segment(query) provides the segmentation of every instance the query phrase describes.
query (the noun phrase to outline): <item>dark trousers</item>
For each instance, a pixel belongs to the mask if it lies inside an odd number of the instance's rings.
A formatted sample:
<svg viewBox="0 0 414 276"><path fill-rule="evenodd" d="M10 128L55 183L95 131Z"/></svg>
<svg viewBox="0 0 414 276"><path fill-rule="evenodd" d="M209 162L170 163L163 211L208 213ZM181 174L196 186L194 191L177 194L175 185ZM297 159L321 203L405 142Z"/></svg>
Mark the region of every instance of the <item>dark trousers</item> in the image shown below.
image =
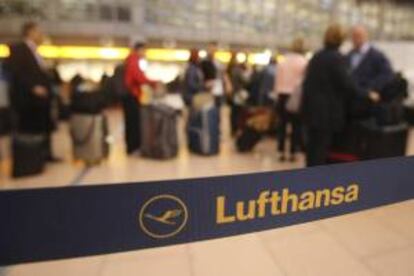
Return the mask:
<svg viewBox="0 0 414 276"><path fill-rule="evenodd" d="M239 126L239 122L241 113L243 109L242 107L237 105L233 103L232 105L231 103L231 112L230 116L231 130L231 134L234 135L237 133Z"/></svg>
<svg viewBox="0 0 414 276"><path fill-rule="evenodd" d="M315 129L311 128L307 130L308 145L307 143L306 158L307 167L311 167L316 166L323 165L327 164L327 160L330 148L331 148L334 133L330 131Z"/></svg>
<svg viewBox="0 0 414 276"><path fill-rule="evenodd" d="M52 133L49 133L45 134L44 151L45 155L45 159L48 160L52 160L54 158L52 146Z"/></svg>
<svg viewBox="0 0 414 276"><path fill-rule="evenodd" d="M279 126L277 138L278 138L278 148L279 152L284 153L286 149L286 143L288 139L290 143L290 153L293 154L297 152L300 148L302 143L302 135L301 124L300 119L298 115L289 113L286 109L286 105L291 95L283 95L283 94L279 96L277 107L277 112L279 116ZM292 128L291 136L287 135L287 129L290 124Z"/></svg>
<svg viewBox="0 0 414 276"><path fill-rule="evenodd" d="M127 153L130 154L139 149L141 145L141 137L140 109L139 104L136 98L133 95L129 94L123 97L122 102L123 106L125 133L125 140L127 149Z"/></svg>

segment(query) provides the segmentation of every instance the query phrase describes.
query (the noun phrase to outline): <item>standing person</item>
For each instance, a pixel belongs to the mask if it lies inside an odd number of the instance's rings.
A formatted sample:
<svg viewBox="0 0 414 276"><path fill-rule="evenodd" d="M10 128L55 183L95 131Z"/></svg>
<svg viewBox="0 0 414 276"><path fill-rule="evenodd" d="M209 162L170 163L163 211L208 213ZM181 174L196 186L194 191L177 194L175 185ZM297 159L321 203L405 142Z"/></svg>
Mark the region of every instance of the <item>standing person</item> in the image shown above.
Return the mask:
<svg viewBox="0 0 414 276"><path fill-rule="evenodd" d="M393 78L393 70L390 62L386 56L369 41L369 35L367 29L362 26L356 26L352 28L351 35L353 47L347 57L352 73L352 77L360 89L377 91L381 93L387 85L387 84L391 82ZM371 102L362 99L352 102L352 106L353 115L359 117L367 117L371 115Z"/></svg>
<svg viewBox="0 0 414 276"><path fill-rule="evenodd" d="M6 135L10 133L11 129L11 112L10 108L9 85L9 77L6 71L5 65L0 61L0 140L3 135ZM2 152L0 152L0 161L2 157Z"/></svg>
<svg viewBox="0 0 414 276"><path fill-rule="evenodd" d="M222 67L220 63L215 59L215 55L217 50L217 43L213 42L208 45L207 53L207 57L201 61L201 68L204 78L206 88L215 96L217 106L220 106L222 102L224 93L224 88Z"/></svg>
<svg viewBox="0 0 414 276"><path fill-rule="evenodd" d="M127 86L126 88L125 77L125 63L120 63L115 67L113 76L112 77L112 88L117 102L120 103L122 99L126 97L129 94Z"/></svg>
<svg viewBox="0 0 414 276"><path fill-rule="evenodd" d="M276 58L272 57L271 57L268 64L263 68L261 82L260 86L259 97L257 100L258 105L263 106L267 106L272 103L270 95L274 89L276 77L277 66L277 62Z"/></svg>
<svg viewBox="0 0 414 276"><path fill-rule="evenodd" d="M231 134L235 135L238 129L238 124L240 113L245 105L248 98L248 93L246 90L249 80L248 76L246 73L246 69L245 65L238 62L237 59L237 54L233 53L230 61L228 65L225 73L229 83L231 110L230 120L231 124Z"/></svg>
<svg viewBox="0 0 414 276"><path fill-rule="evenodd" d="M247 87L249 95L248 104L251 106L256 106L258 105L257 100L259 98L258 95L260 94L260 90L262 81L263 73L262 69L257 65L253 65L251 74L249 80L248 86Z"/></svg>
<svg viewBox="0 0 414 276"><path fill-rule="evenodd" d="M280 161L286 161L286 138L289 137L290 149L290 161L295 161L295 154L301 145L301 132L300 121L297 115L289 113L286 108L288 101L291 96L302 84L307 64L307 60L304 56L305 50L304 40L300 38L294 40L291 46L290 52L285 55L285 60L279 64L276 73L276 81L274 89L276 92L278 100L276 109L280 119L280 125L278 133L278 150L280 154ZM287 129L290 124L292 131L291 136L287 136Z"/></svg>
<svg viewBox="0 0 414 276"><path fill-rule="evenodd" d="M204 91L204 83L202 71L201 72L198 50L193 48L190 53L190 57L188 63L184 76L183 89L185 103L188 105L191 105L193 96L198 93Z"/></svg>
<svg viewBox="0 0 414 276"><path fill-rule="evenodd" d="M58 70L59 63L56 60L51 67L48 70L52 91L51 105L52 113L53 129L57 129L58 123L61 118L61 112L65 113L61 110L64 109L63 104L62 87L63 89L63 81ZM62 117L64 117L63 115L62 113Z"/></svg>
<svg viewBox="0 0 414 276"><path fill-rule="evenodd" d="M127 150L127 154L132 154L140 148L141 141L140 114L140 104L142 93L142 85L150 85L155 87L156 82L146 77L144 70L145 44L138 41L134 46L125 62L125 72L124 81L129 93L126 94L123 99L123 106L125 126L125 135Z"/></svg>
<svg viewBox="0 0 414 276"><path fill-rule="evenodd" d="M23 41L17 43L10 46L10 56L8 62L11 75L12 102L17 116L17 131L21 133L34 134L41 134L46 137L45 148L46 156L46 160L52 162L60 161L52 155L52 149L51 136L53 125L51 116L52 86L44 60L39 54L37 48L43 41L43 33L39 25L34 22L28 22L23 25L22 29Z"/></svg>
<svg viewBox="0 0 414 276"><path fill-rule="evenodd" d="M372 101L379 101L380 98L378 93L360 88L354 83L349 73L346 58L338 51L345 38L345 36L341 26L336 24L329 27L326 32L324 38L324 48L315 54L309 64L306 74L303 86L303 100L302 105L303 117L307 130L307 136L308 140L306 156L307 166L325 165L331 145L334 134L342 131L346 125L347 102L351 99L356 97L369 99Z"/></svg>

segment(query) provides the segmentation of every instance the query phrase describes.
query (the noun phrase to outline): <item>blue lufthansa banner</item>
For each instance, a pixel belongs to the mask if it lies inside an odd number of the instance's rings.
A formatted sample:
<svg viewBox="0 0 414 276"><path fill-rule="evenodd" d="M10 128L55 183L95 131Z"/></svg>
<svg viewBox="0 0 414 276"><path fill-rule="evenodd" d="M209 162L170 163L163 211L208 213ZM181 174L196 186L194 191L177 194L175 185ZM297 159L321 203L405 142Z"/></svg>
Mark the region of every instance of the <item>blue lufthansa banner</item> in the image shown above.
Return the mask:
<svg viewBox="0 0 414 276"><path fill-rule="evenodd" d="M118 252L212 239L287 226L354 212L407 200L414 198L414 158L409 157L321 167L301 170L208 178L142 183L130 183L109 185L6 191L0 192L0 265L5 265Z"/></svg>

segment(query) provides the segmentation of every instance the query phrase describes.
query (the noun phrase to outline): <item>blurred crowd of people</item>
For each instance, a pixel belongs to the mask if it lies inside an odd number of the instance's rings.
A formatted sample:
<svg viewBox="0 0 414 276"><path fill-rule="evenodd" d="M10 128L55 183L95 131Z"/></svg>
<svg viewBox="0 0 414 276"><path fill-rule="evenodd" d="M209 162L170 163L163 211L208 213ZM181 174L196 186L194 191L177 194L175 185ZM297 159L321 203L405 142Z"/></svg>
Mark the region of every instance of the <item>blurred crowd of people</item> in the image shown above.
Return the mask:
<svg viewBox="0 0 414 276"><path fill-rule="evenodd" d="M280 161L295 161L297 153L303 150L306 154L306 162L308 166L324 165L327 161L328 155L336 136L342 134L347 127L356 121L376 116L377 105L393 93L399 93L405 89L403 84L395 89L396 76L387 57L370 42L367 30L362 26L355 26L351 31L352 50L346 55L341 54L340 49L347 36L347 32L339 25L332 25L327 30L323 39L323 47L309 58L305 39L296 38L280 60L271 57L268 64L262 67L249 65L245 55L239 52L233 52L230 61L227 65L220 63L215 57L218 43L210 43L205 57L201 58L198 49L191 50L190 57L183 76L179 80L178 88L186 105L191 106L195 96L201 93L208 93L214 96L216 106L229 105L231 109L230 118L232 135L237 139L244 130L243 119L251 108L265 108L269 110L275 124L270 124L266 132L277 140ZM7 79L10 87L11 108L13 112L13 130L18 133L32 133L45 135L44 148L47 161L58 161L51 152L51 134L55 127L52 119L53 101L62 82L56 70L47 70L43 59L36 49L43 41L43 32L37 23L29 22L22 27L23 40L10 46L10 56L5 62L2 78ZM140 149L142 129L140 115L141 106L147 102L148 90L157 91L163 89L161 84L148 78L144 69L146 43L140 42L135 44L126 60L116 68L112 77L103 80L101 88L111 91L121 102L125 121L125 139L127 153L131 154ZM84 82L80 76L75 76L71 82L72 90Z"/></svg>
<svg viewBox="0 0 414 276"><path fill-rule="evenodd" d="M400 76L395 74L387 57L370 42L367 30L362 26L355 26L351 31L352 50L345 56L339 51L347 36L347 31L339 25L332 25L327 30L323 39L323 48L318 51L309 59L305 56L307 52L305 40L300 38L294 40L281 61L271 58L269 64L260 69L254 65L251 69L246 60L239 60L235 52L226 68L214 59L215 44L210 44L206 59L199 60L197 49L193 50L184 78L183 93L188 103L195 94L208 90L216 96L219 103L225 99L231 107L231 122L232 132L235 136L239 130L238 123L243 110L256 106L266 106L273 109L278 122L275 130L281 162L289 159L295 161L297 152L304 150L306 154L306 164L312 166L325 164L335 136L343 134L345 129L354 122L376 116L376 105L388 97L405 97L407 92L407 82Z"/></svg>

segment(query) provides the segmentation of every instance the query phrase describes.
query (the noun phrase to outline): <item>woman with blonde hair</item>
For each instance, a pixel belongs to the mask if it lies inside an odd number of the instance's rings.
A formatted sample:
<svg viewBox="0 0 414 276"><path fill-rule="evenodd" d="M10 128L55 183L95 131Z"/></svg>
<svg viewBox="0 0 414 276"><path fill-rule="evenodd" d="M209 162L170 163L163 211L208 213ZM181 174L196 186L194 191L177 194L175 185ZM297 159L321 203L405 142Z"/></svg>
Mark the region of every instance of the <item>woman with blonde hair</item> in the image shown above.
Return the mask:
<svg viewBox="0 0 414 276"><path fill-rule="evenodd" d="M301 146L301 132L299 116L288 112L287 108L287 104L292 95L302 84L307 64L307 60L304 56L305 50L305 41L301 38L297 38L292 43L289 51L285 56L283 61L279 63L276 72L275 91L277 95L277 112L279 116L280 122L278 134L278 150L280 154L280 161L286 161L286 141L289 137L290 151L290 161L295 161L295 154ZM291 136L287 136L287 129L290 124L292 131Z"/></svg>
<svg viewBox="0 0 414 276"><path fill-rule="evenodd" d="M302 113L307 132L308 143L307 146L307 166L314 166L326 164L329 151L331 147L333 136L337 133L342 132L346 125L347 111L347 104L349 100L356 97L367 98L375 102L379 100L379 94L372 91L368 91L358 88L351 77L345 57L340 53L339 49L345 39L345 33L340 25L336 24L329 26L324 37L324 45L323 49L316 53L309 63L303 86Z"/></svg>

